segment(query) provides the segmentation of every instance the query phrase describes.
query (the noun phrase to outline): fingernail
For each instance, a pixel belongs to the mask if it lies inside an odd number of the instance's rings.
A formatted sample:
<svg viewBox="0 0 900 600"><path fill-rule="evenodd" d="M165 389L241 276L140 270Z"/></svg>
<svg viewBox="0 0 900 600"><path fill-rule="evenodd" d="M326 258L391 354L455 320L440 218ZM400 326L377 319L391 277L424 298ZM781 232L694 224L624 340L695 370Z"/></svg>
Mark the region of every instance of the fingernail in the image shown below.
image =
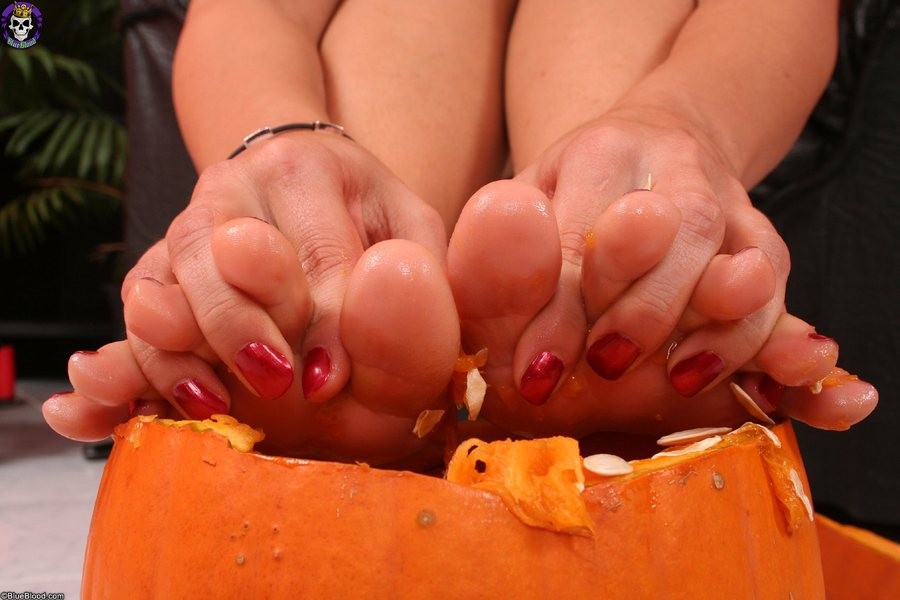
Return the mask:
<svg viewBox="0 0 900 600"><path fill-rule="evenodd" d="M304 358L304 368L302 376L302 385L304 396L308 398L322 387L326 382L330 374L331 366L330 358L327 351L321 347L316 347L309 351Z"/></svg>
<svg viewBox="0 0 900 600"><path fill-rule="evenodd" d="M724 369L724 362L718 355L710 351L703 351L683 360L674 366L670 372L669 377L673 386L682 396L691 397L698 393L716 378Z"/></svg>
<svg viewBox="0 0 900 600"><path fill-rule="evenodd" d="M630 339L618 333L609 333L593 343L586 353L586 359L588 363L597 374L608 380L617 380L630 367L640 353L638 346Z"/></svg>
<svg viewBox="0 0 900 600"><path fill-rule="evenodd" d="M160 286L164 285L162 282L152 277L142 277L138 280L140 281L144 281L152 283Z"/></svg>
<svg viewBox="0 0 900 600"><path fill-rule="evenodd" d="M563 372L563 363L558 357L547 351L539 353L526 370L521 379L520 392L524 399L534 405L541 405L545 403L556 386Z"/></svg>
<svg viewBox="0 0 900 600"><path fill-rule="evenodd" d="M265 344L258 342L251 342L244 346L235 357L235 364L260 398L272 400L277 398L284 394L293 382L293 369L289 361L281 354Z"/></svg>
<svg viewBox="0 0 900 600"><path fill-rule="evenodd" d="M94 350L80 350L75 352L74 351L73 355L81 355L88 356L95 355L99 354L99 352Z"/></svg>
<svg viewBox="0 0 900 600"><path fill-rule="evenodd" d="M759 393L768 406L760 406L767 413L775 412L777 409L783 394L785 386L778 382L768 375L764 375L760 380L757 388Z"/></svg>
<svg viewBox="0 0 900 600"><path fill-rule="evenodd" d="M815 341L821 341L834 342L833 338L814 332L808 334L809 338Z"/></svg>
<svg viewBox="0 0 900 600"><path fill-rule="evenodd" d="M191 418L200 420L208 418L214 414L227 414L227 406L224 401L197 381L192 379L185 379L176 384L173 389L173 396L180 406Z"/></svg>
<svg viewBox="0 0 900 600"><path fill-rule="evenodd" d="M734 254L733 253L732 258L736 257L742 254L752 250L758 249L758 247L756 246L748 246L743 248Z"/></svg>

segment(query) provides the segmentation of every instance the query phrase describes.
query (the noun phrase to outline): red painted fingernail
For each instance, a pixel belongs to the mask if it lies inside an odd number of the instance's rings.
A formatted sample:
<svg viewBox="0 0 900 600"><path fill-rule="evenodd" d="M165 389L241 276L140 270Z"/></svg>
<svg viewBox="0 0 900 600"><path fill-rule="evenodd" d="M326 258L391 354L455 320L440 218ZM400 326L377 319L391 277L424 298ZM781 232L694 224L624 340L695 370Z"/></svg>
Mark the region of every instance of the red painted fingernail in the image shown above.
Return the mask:
<svg viewBox="0 0 900 600"><path fill-rule="evenodd" d="M683 360L674 366L670 372L669 377L673 386L682 396L689 397L693 396L699 392L715 379L724 369L724 362L718 355L710 351L704 351Z"/></svg>
<svg viewBox="0 0 900 600"><path fill-rule="evenodd" d="M302 385L304 396L308 398L322 387L326 382L330 374L331 368L330 358L327 351L321 347L316 347L309 351L304 359L304 368L302 376Z"/></svg>
<svg viewBox="0 0 900 600"><path fill-rule="evenodd" d="M293 382L293 369L289 361L281 354L265 344L258 342L251 342L244 346L235 357L235 363L239 370L261 398L272 400L277 398L284 394Z"/></svg>
<svg viewBox="0 0 900 600"><path fill-rule="evenodd" d="M563 372L563 363L558 357L547 351L538 354L522 376L520 386L520 392L524 399L534 405L541 405L545 403L556 386Z"/></svg>
<svg viewBox="0 0 900 600"><path fill-rule="evenodd" d="M608 380L615 380L622 376L640 354L640 349L632 340L618 333L609 333L593 343L586 353L586 359L588 363L597 374Z"/></svg>
<svg viewBox="0 0 900 600"><path fill-rule="evenodd" d="M176 384L173 389L173 396L187 414L194 419L206 419L215 414L227 414L227 406L224 401L197 381L192 379L185 379Z"/></svg>
<svg viewBox="0 0 900 600"><path fill-rule="evenodd" d="M808 334L809 338L816 341L826 341L830 342L834 341L833 338L814 332Z"/></svg>
<svg viewBox="0 0 900 600"><path fill-rule="evenodd" d="M785 387L784 385L778 382L768 375L764 375L760 380L757 387L758 391L762 398L768 406L760 405L764 412L769 413L776 411L781 400Z"/></svg>

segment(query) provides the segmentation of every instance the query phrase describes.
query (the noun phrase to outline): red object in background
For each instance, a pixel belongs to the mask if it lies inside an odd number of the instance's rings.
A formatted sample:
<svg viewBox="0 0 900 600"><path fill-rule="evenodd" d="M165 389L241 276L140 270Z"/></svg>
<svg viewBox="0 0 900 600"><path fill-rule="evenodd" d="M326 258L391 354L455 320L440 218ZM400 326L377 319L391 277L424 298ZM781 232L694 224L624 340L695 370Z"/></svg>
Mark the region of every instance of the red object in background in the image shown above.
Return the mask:
<svg viewBox="0 0 900 600"><path fill-rule="evenodd" d="M13 400L15 396L15 363L13 346L9 345L4 345L0 347L0 402Z"/></svg>

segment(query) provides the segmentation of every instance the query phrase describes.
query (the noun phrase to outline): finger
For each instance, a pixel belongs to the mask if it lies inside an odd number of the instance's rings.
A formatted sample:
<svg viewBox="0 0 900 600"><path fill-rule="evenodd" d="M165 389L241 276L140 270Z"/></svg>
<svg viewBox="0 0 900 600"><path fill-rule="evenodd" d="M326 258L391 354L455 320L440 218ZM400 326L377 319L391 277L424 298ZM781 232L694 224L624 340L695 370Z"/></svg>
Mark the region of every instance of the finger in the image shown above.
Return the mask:
<svg viewBox="0 0 900 600"><path fill-rule="evenodd" d="M707 320L729 321L747 317L763 307L774 298L776 287L776 276L774 268L765 253L760 248L750 246L733 255L719 254L711 260L694 290L689 307Z"/></svg>
<svg viewBox="0 0 900 600"><path fill-rule="evenodd" d="M49 426L59 434L70 439L87 442L103 440L110 435L116 425L125 421L129 415L129 408L127 403L113 406L100 404L75 392L56 394L42 404L42 413Z"/></svg>
<svg viewBox="0 0 900 600"><path fill-rule="evenodd" d="M129 348L146 379L158 393L174 406L183 418L203 420L215 414L228 414L230 410L230 394L218 375L210 365L192 353L163 351L150 346L135 336L129 336Z"/></svg>
<svg viewBox="0 0 900 600"><path fill-rule="evenodd" d="M150 388L148 381L134 357L126 340L105 345L96 351L85 351L77 352L70 357L68 364L68 372L69 380L80 397L87 398L100 405L112 407L126 405L131 401L146 395Z"/></svg>
<svg viewBox="0 0 900 600"><path fill-rule="evenodd" d="M149 344L162 350L181 352L192 351L204 345L203 335L198 325L180 284L176 283L164 284L155 278L146 277L131 281L130 290L124 301L124 317L126 329Z"/></svg>
<svg viewBox="0 0 900 600"><path fill-rule="evenodd" d="M770 296L763 306L745 318L729 321L713 321L689 333L669 356L668 365L669 376L675 389L683 396L689 397L719 382L756 356L771 335L783 310L784 292L789 260L785 245L767 219L750 206L748 200L742 196L729 202L728 237L724 245L726 252L735 247L757 247L761 252L753 251L738 257L738 261L748 260L750 268L740 285L752 287L754 277L759 277L761 293L749 306ZM740 308L735 301L723 298L727 290L723 288L720 294L714 290L701 289L701 296L705 295L706 310L728 312L721 307ZM715 308L716 303L710 296L719 295L719 307ZM716 277L717 265L709 277ZM772 270L767 269L767 263L771 264Z"/></svg>
<svg viewBox="0 0 900 600"><path fill-rule="evenodd" d="M782 313L764 346L749 364L749 368L763 371L784 385L795 387L813 385L828 375L837 363L839 351L838 344L830 337L817 333L813 326L796 317L787 313Z"/></svg>
<svg viewBox="0 0 900 600"><path fill-rule="evenodd" d="M826 378L819 392L809 386L790 388L786 391L778 412L817 428L838 431L843 431L865 419L876 408L879 398L878 391L869 383L849 375L841 369L836 369L830 377Z"/></svg>
<svg viewBox="0 0 900 600"><path fill-rule="evenodd" d="M216 266L224 281L256 302L265 309L286 340L297 349L302 345L302 336L312 312L312 302L304 273L301 268L299 259L292 245L276 228L263 221L253 218L240 218L224 223L213 230L211 241L211 249Z"/></svg>
<svg viewBox="0 0 900 600"><path fill-rule="evenodd" d="M724 220L720 211L720 199L714 195L704 174L686 165L679 170L677 163L666 163L654 188L655 192L672 202L681 216L680 226L667 254L648 272L630 285L594 323L587 340L587 359L594 371L604 379L616 380L640 363L670 338L688 304L692 292L707 265L721 245L724 234Z"/></svg>
<svg viewBox="0 0 900 600"><path fill-rule="evenodd" d="M174 220L166 235L168 255L177 279L180 283L201 331L212 349L241 379L242 383L262 398L273 399L284 393L293 382L292 350L265 309L231 286L224 280L216 267L210 244L211 233L219 225L235 217L254 213L258 209L250 202L260 191L248 178L225 167L207 170L196 187L191 205ZM167 367L160 372L168 373Z"/></svg>
<svg viewBox="0 0 900 600"><path fill-rule="evenodd" d="M643 276L659 263L670 250L681 222L680 210L667 198L650 190L637 190L622 197L603 212L595 223L585 244L585 254L582 269L582 288L588 320L594 321L636 280Z"/></svg>

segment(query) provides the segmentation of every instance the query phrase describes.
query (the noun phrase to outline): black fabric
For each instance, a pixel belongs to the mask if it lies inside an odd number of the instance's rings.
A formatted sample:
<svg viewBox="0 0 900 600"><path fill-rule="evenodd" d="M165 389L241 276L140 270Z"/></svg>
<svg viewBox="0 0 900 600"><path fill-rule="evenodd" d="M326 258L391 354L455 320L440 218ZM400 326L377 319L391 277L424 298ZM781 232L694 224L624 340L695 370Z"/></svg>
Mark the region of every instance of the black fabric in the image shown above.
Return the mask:
<svg viewBox="0 0 900 600"><path fill-rule="evenodd" d="M126 196L124 234L126 246L125 265L130 268L149 246L162 237L173 218L186 205L197 176L179 133L172 102L171 85L172 58L184 18L187 0L123 0L120 21L123 32L125 61L127 126L129 133L129 157L126 175L127 192Z"/></svg>
<svg viewBox="0 0 900 600"><path fill-rule="evenodd" d="M819 332L834 337L841 345L840 365L877 385L881 403L870 418L845 433L825 432L798 425L798 433L817 508L844 520L852 520L896 539L900 530L900 396L900 244L897 239L900 229L900 1L860 2L842 18L840 55L834 78L798 144L775 172L752 193L758 207L767 213L789 246L793 263L787 291L788 310L816 325Z"/></svg>

